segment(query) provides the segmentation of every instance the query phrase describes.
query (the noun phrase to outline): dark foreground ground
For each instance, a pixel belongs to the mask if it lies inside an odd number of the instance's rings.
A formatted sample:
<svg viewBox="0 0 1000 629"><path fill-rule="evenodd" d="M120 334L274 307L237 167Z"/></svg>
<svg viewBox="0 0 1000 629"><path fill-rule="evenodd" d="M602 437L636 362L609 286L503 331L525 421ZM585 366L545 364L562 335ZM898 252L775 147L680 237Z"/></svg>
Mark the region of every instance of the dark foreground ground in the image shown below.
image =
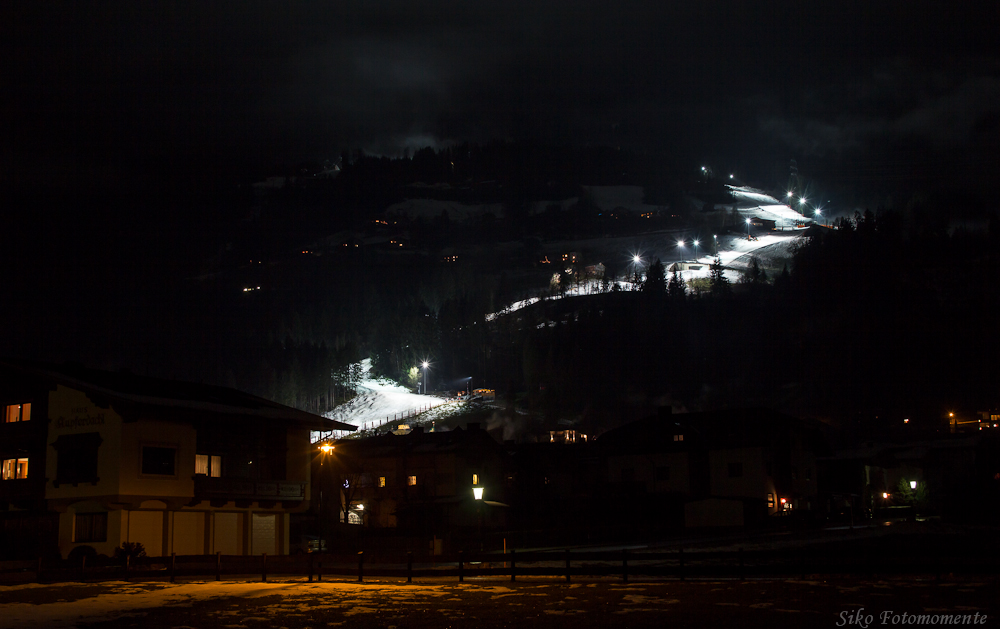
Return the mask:
<svg viewBox="0 0 1000 629"><path fill-rule="evenodd" d="M374 579L366 583L281 581L271 583L241 582L132 583L24 585L0 588L0 627L158 628L371 627L611 627L877 627L909 624L902 614L930 614L925 623L946 626L939 615L978 615L979 626L1000 627L997 579L973 580L833 580L650 582L581 581L569 584L553 578L512 583L500 580L471 580L461 584L453 580L424 580L411 584L391 579ZM883 625L881 613L890 612Z"/></svg>

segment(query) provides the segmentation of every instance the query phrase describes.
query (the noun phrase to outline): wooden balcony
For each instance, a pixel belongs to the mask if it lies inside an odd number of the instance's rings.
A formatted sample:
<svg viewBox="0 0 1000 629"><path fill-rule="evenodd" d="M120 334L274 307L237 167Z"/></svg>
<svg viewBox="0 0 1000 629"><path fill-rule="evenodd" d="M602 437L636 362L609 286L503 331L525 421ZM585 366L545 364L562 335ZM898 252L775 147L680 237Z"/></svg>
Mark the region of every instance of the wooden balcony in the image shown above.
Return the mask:
<svg viewBox="0 0 1000 629"><path fill-rule="evenodd" d="M306 499L306 482L302 481L268 480L260 480L210 477L198 475L195 479L195 497L210 500L215 499L238 500L271 501L300 501Z"/></svg>

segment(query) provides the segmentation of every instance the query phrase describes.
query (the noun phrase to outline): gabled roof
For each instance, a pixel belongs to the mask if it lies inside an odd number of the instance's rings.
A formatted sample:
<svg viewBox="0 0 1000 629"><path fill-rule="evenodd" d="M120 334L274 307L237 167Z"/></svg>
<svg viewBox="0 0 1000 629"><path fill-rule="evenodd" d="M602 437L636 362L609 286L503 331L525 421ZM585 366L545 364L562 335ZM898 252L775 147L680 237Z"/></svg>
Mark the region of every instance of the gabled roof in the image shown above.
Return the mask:
<svg viewBox="0 0 1000 629"><path fill-rule="evenodd" d="M87 368L76 364L55 365L37 362L5 360L0 362L0 369L86 392L124 401L148 409L192 411L208 414L249 417L293 423L318 430L335 430L354 431L356 427L293 408L230 388L143 376L125 371L111 372Z"/></svg>
<svg viewBox="0 0 1000 629"><path fill-rule="evenodd" d="M693 447L732 448L763 445L771 442L773 438L793 428L806 429L818 440L820 436L820 424L763 408L745 408L707 412L676 414L664 412L629 423L610 430L599 436L596 442L604 451L633 452L649 452L665 450L687 450ZM683 435L683 441L674 441L674 435ZM815 449L819 443L812 443Z"/></svg>

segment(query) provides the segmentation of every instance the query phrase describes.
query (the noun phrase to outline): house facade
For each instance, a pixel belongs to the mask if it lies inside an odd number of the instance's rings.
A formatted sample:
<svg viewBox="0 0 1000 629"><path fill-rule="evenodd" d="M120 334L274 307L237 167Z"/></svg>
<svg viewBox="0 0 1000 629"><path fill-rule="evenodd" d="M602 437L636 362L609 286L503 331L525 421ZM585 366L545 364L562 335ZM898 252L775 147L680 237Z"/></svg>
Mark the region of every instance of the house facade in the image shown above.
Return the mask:
<svg viewBox="0 0 1000 629"><path fill-rule="evenodd" d="M655 415L609 431L597 439L605 458L610 489L620 494L632 517L667 528L719 526L750 526L764 523L769 516L798 510L812 512L818 508L817 459L826 451L820 428L809 422L764 409L743 409L705 413L672 414L666 409Z"/></svg>
<svg viewBox="0 0 1000 629"><path fill-rule="evenodd" d="M308 508L310 465L315 452L309 441L310 430L353 430L348 426L229 389L71 367L6 363L2 368L7 406L30 404L31 419L3 424L4 460L24 451L26 478L4 479L0 487L8 496L4 520L17 521L19 513L33 513L37 520L55 519L55 545L62 557L81 551L110 555L124 542L141 543L149 556L214 554L236 555L289 553L289 515Z"/></svg>

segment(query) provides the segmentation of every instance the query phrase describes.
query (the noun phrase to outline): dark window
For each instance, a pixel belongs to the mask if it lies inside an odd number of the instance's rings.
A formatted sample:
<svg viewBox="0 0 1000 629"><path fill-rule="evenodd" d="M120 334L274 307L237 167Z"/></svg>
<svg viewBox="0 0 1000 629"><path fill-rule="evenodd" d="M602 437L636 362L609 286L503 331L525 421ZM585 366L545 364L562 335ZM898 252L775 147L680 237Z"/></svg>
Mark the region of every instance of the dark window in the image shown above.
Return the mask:
<svg viewBox="0 0 1000 629"><path fill-rule="evenodd" d="M742 462L730 462L728 465L728 476L731 478L738 478L743 476L743 466Z"/></svg>
<svg viewBox="0 0 1000 629"><path fill-rule="evenodd" d="M55 483L65 483L98 482L98 452L102 439L97 432L71 435L61 435L52 445L57 452L56 477Z"/></svg>
<svg viewBox="0 0 1000 629"><path fill-rule="evenodd" d="M656 481L665 481L670 480L670 470L669 466L658 466L656 469Z"/></svg>
<svg viewBox="0 0 1000 629"><path fill-rule="evenodd" d="M142 448L141 474L154 475L166 475L173 476L175 473L175 468L176 448L164 447L156 447L146 446Z"/></svg>
<svg viewBox="0 0 1000 629"><path fill-rule="evenodd" d="M85 513L75 515L74 542L104 542L107 538L107 513Z"/></svg>

